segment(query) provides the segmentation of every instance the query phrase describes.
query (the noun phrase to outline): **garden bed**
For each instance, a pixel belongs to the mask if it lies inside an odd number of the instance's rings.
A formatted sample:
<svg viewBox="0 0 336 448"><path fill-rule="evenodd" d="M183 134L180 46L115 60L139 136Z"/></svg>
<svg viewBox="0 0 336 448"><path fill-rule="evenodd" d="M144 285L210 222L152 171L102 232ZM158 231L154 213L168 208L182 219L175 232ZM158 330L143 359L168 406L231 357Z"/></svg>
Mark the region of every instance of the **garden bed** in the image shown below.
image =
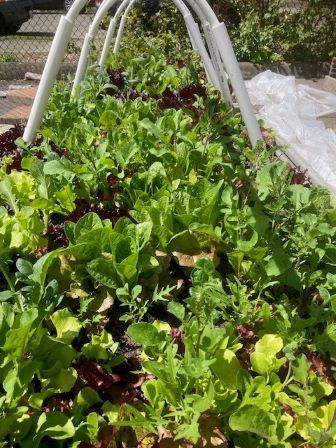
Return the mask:
<svg viewBox="0 0 336 448"><path fill-rule="evenodd" d="M199 80L199 68L192 58L169 62L156 50L149 47L147 55L133 59L126 56L102 73L92 67L78 100L71 99L67 83L56 85L36 143L27 147L20 138L23 129L18 125L0 136L0 255L0 439L3 447L140 448L188 447L267 448L335 447L335 374L336 212L327 189L313 188L304 173L277 160L272 132L264 130L265 143L252 150L239 113L222 104L216 91Z"/></svg>

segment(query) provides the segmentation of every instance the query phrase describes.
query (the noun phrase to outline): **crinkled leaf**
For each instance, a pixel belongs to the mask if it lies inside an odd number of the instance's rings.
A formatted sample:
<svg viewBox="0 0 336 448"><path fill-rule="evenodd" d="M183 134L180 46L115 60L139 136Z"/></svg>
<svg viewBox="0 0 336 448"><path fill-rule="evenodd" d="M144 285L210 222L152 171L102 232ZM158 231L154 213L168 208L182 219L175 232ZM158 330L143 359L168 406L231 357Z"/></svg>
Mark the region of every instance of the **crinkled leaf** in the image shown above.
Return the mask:
<svg viewBox="0 0 336 448"><path fill-rule="evenodd" d="M87 268L88 273L100 284L108 287L114 289L118 288L117 277L117 272L113 260L108 260L101 258L92 260L92 261L88 263Z"/></svg>
<svg viewBox="0 0 336 448"><path fill-rule="evenodd" d="M91 337L91 342L84 345L82 349L82 353L89 359L99 359L108 360L111 356L116 351L118 347L118 343L115 343L110 333L109 333L104 329L100 335L96 335L92 334Z"/></svg>
<svg viewBox="0 0 336 448"><path fill-rule="evenodd" d="M55 312L51 317L51 321L52 321L55 327L57 332L57 336L62 340L67 343L71 343L76 336L78 335L80 330L82 326L78 318L74 317L70 311L66 308L64 308Z"/></svg>
<svg viewBox="0 0 336 448"><path fill-rule="evenodd" d="M266 439L273 444L277 444L277 438L276 434L277 426L277 419L273 414L262 409L254 405L245 405L238 409L235 413L230 416L229 421L230 428L235 431L251 432L258 435L258 436Z"/></svg>
<svg viewBox="0 0 336 448"><path fill-rule="evenodd" d="M129 326L127 332L129 336L136 342L142 345L147 346L151 346L156 345L162 342L162 337L156 328L152 325L144 322L139 322L141 323L136 323Z"/></svg>
<svg viewBox="0 0 336 448"><path fill-rule="evenodd" d="M9 177L5 177L0 183L0 196L4 198L10 207L16 212L18 211L17 201L13 192L13 189L12 184Z"/></svg>
<svg viewBox="0 0 336 448"><path fill-rule="evenodd" d="M282 364L286 363L286 358L277 359L276 355L283 349L283 342L280 336L272 334L266 334L257 342L255 346L255 350L250 357L253 369L257 372L261 374L265 374L269 373L273 371L278 371Z"/></svg>

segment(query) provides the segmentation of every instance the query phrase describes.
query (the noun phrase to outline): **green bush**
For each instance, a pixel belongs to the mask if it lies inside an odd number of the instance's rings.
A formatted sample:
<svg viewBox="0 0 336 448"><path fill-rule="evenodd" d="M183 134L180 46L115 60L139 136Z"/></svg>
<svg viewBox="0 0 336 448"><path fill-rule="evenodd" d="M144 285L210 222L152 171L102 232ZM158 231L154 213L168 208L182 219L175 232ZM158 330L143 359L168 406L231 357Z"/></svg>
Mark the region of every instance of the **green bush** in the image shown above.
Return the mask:
<svg viewBox="0 0 336 448"><path fill-rule="evenodd" d="M240 0L230 0L241 20L238 26L231 28L231 33L237 55L240 60L247 60L258 63L274 62L283 60L292 61L318 61L329 60L336 52L336 3L332 0L305 0L293 8L293 3L283 0L265 0L261 1L251 0L244 2ZM219 16L225 20L221 11L219 6Z"/></svg>
<svg viewBox="0 0 336 448"><path fill-rule="evenodd" d="M154 48L160 48L170 61L178 53L182 59L191 58L190 47L190 41L185 26L183 18L172 2L162 1L160 6L160 10L150 16L144 13L140 2L135 5L128 18L126 26L126 32L122 42L122 47L125 54L126 51L128 58L133 58L143 53L147 53L149 47ZM102 28L107 30L111 17L106 17L102 23Z"/></svg>
<svg viewBox="0 0 336 448"><path fill-rule="evenodd" d="M327 61L336 54L336 0L304 0L300 2L288 0L208 0L218 17L226 23L239 61L249 61L257 63L277 62L282 60L291 61ZM142 38L138 39L139 35L163 35L164 49L169 52L184 49L189 45L183 19L176 9L172 2L161 1L160 10L151 16L144 14L139 4L131 15L128 25L129 35L135 46L135 50L144 51Z"/></svg>

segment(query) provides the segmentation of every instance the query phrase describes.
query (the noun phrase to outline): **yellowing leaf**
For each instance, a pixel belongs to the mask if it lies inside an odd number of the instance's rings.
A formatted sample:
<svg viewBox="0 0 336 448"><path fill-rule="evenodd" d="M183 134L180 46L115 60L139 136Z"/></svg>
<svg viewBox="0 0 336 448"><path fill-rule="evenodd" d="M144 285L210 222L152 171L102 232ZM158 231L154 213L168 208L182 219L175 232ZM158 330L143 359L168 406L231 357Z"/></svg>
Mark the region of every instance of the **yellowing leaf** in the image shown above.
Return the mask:
<svg viewBox="0 0 336 448"><path fill-rule="evenodd" d="M283 349L283 342L280 336L271 334L266 334L256 343L255 348L255 352L252 353L250 357L253 370L261 374L267 374L273 371L278 371L282 364L286 363L286 358L277 359L276 355Z"/></svg>
<svg viewBox="0 0 336 448"><path fill-rule="evenodd" d="M319 407L316 411L317 418L318 418L322 425L322 429L328 430L332 424L334 420L335 413L336 407L336 400L334 400L324 406Z"/></svg>

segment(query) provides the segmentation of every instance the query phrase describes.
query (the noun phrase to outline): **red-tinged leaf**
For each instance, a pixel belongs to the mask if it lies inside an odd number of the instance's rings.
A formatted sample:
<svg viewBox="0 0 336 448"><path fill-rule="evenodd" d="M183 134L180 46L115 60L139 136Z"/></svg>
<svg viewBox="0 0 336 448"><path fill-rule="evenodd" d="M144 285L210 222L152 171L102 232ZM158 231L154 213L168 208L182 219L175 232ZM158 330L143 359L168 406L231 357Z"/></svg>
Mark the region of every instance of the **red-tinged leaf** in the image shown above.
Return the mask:
<svg viewBox="0 0 336 448"><path fill-rule="evenodd" d="M257 335L253 329L249 325L245 324L241 324L236 327L236 330L240 338L244 343L249 342L247 343L253 342L257 339Z"/></svg>
<svg viewBox="0 0 336 448"><path fill-rule="evenodd" d="M86 385L92 388L98 392L104 392L108 390L114 383L122 381L121 380L120 376L116 374L107 374L102 367L96 361L87 359L82 357L78 366L77 370L80 380Z"/></svg>
<svg viewBox="0 0 336 448"><path fill-rule="evenodd" d="M190 442L180 441L174 441L174 437L172 433L168 430L165 428L161 427L158 431L158 436L159 436L158 440L153 446L153 448L193 448L193 446Z"/></svg>
<svg viewBox="0 0 336 448"><path fill-rule="evenodd" d="M101 444L102 443L98 442L94 444L93 444L89 442L81 441L78 447L79 448L102 448Z"/></svg>
<svg viewBox="0 0 336 448"><path fill-rule="evenodd" d="M133 389L137 389L141 387L144 382L150 379L154 379L155 377L154 375L150 374L142 374L138 376L136 381L135 382L131 384L131 386Z"/></svg>
<svg viewBox="0 0 336 448"><path fill-rule="evenodd" d="M314 353L310 352L305 354L310 364L311 370L315 373L321 377L328 383L335 386L336 382L334 378L333 377L330 367L326 362L326 361Z"/></svg>
<svg viewBox="0 0 336 448"><path fill-rule="evenodd" d="M124 77L120 70L115 70L111 68L108 68L107 73L109 77L110 83L116 86L120 89L124 87L125 81Z"/></svg>
<svg viewBox="0 0 336 448"><path fill-rule="evenodd" d="M100 444L100 448L108 448L110 444L110 443L113 439L115 434L117 433L117 429L114 427L110 425L106 425L99 429L98 437Z"/></svg>
<svg viewBox="0 0 336 448"><path fill-rule="evenodd" d="M48 398L44 403L42 409L42 411L47 413L53 411L67 412L68 411L73 407L73 401L72 397L70 393L62 393L64 394L59 394Z"/></svg>
<svg viewBox="0 0 336 448"><path fill-rule="evenodd" d="M294 167L290 169L291 176L291 184L300 184L306 187L310 187L312 184L310 179L307 175L307 170L303 170L298 166L299 167Z"/></svg>

